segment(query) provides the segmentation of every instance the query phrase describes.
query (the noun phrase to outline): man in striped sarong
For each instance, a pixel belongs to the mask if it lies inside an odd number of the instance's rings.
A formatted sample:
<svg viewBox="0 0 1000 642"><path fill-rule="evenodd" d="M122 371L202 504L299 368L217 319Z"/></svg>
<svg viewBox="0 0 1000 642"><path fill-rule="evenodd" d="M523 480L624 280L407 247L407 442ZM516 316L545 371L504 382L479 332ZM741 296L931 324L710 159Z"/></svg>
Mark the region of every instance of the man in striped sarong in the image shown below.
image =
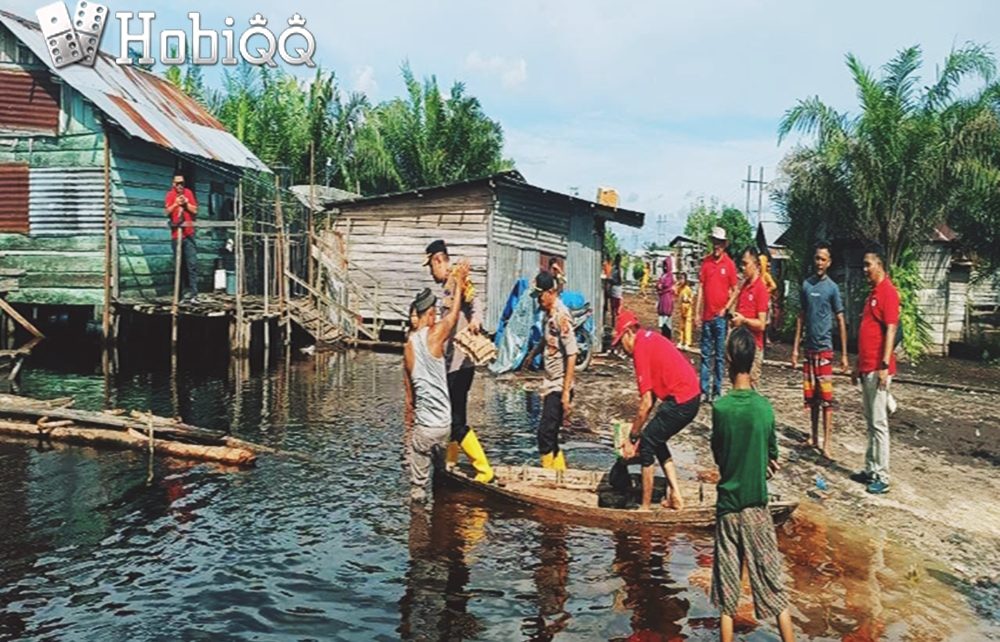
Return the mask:
<svg viewBox="0 0 1000 642"><path fill-rule="evenodd" d="M776 617L782 639L786 642L794 639L784 582L783 560L777 546L774 524L768 510L767 475L779 469L774 413L768 401L751 387L751 375L757 344L753 334L742 325L732 332L726 346L733 389L713 405L711 447L720 475L717 491L715 545L711 594L712 601L721 611L720 635L724 642L733 640L733 620L742 590L742 572L745 563L748 572L757 619Z"/></svg>

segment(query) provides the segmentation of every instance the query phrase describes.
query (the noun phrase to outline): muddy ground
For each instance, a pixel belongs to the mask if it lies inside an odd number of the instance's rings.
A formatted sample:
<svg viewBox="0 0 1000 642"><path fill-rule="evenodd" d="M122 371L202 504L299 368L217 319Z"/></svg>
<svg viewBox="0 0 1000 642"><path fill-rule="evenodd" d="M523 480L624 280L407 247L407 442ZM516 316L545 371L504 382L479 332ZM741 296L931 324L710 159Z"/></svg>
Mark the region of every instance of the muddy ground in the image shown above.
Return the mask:
<svg viewBox="0 0 1000 642"><path fill-rule="evenodd" d="M772 482L772 492L797 499L824 513L829 519L847 524L858 523L886 533L892 540L925 556L930 567L945 567L945 578L965 593L978 595L979 608L998 614L1000 551L1000 481L1000 394L961 391L916 384L896 383L892 389L900 407L890 420L892 490L885 496L872 496L847 476L862 467L866 442L860 390L846 377L836 377L833 461L827 460L807 445L809 419L801 401L801 372L777 365L764 365L761 390L775 408L783 470ZM611 421L630 417L638 402L630 359L599 355L590 369L579 377L571 425L564 430L563 440L611 440ZM710 407L703 406L695 423L670 442L685 477L712 479L715 470L709 447ZM1000 369L954 360L938 359L903 371L908 378L1000 389ZM538 375L517 375L510 380L531 389ZM632 303L646 321L653 317L652 298L647 305ZM773 346L767 356L787 359L788 346ZM698 367L698 355L690 353L692 363Z"/></svg>

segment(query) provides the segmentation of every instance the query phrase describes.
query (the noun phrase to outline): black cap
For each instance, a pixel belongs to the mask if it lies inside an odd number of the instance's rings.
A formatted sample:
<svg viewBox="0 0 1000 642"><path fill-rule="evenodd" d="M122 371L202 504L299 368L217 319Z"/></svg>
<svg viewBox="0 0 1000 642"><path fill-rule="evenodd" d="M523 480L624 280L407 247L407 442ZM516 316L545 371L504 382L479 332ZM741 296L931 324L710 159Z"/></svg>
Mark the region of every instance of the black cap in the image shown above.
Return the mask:
<svg viewBox="0 0 1000 642"><path fill-rule="evenodd" d="M429 288L425 288L415 296L411 305L418 315L420 315L424 313L436 303L436 297Z"/></svg>
<svg viewBox="0 0 1000 642"><path fill-rule="evenodd" d="M543 271L536 276L533 294L536 296L542 292L556 289L555 279L550 272Z"/></svg>
<svg viewBox="0 0 1000 642"><path fill-rule="evenodd" d="M447 246L444 240L439 239L432 242L426 247L425 252L426 256L423 265L429 265L432 257L436 254L442 252L448 254Z"/></svg>

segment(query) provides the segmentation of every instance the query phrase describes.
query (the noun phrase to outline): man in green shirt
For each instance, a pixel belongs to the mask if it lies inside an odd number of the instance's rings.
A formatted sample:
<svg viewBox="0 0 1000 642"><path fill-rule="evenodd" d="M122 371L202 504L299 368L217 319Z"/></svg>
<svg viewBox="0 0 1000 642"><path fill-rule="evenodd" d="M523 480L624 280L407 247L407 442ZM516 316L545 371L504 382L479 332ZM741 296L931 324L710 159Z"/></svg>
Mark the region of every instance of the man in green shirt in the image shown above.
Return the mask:
<svg viewBox="0 0 1000 642"><path fill-rule="evenodd" d="M786 642L794 639L784 582L783 560L777 547L774 525L768 509L767 475L779 469L774 413L768 401L752 388L750 375L757 347L753 334L745 327L738 327L731 333L726 348L733 389L713 405L711 447L720 475L717 492L715 542L711 599L721 612L720 634L723 642L733 640L733 622L742 588L742 569L746 563L757 619L776 617L782 639Z"/></svg>

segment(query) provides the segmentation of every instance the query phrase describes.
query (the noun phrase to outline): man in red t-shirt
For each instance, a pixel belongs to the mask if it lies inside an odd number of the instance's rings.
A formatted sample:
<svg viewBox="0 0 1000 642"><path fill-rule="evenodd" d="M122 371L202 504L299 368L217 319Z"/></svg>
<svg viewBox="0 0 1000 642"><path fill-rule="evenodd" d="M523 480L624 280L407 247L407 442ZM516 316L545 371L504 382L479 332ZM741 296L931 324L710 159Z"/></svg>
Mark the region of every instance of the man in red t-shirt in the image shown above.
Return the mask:
<svg viewBox="0 0 1000 642"><path fill-rule="evenodd" d="M700 390L706 401L710 401L721 395L724 370L724 359L727 328L725 316L726 308L736 290L737 280L736 267L732 260L726 253L726 231L720 227L714 227L711 236L713 248L711 254L704 258L699 273L699 283L696 298L695 313L700 315L702 322L700 345L701 356L700 377Z"/></svg>
<svg viewBox="0 0 1000 642"><path fill-rule="evenodd" d="M630 438L623 448L623 456L627 461L638 454L642 469L642 481L643 485L641 510L651 509L654 477L654 459L659 461L668 482L669 496L664 498L663 507L679 510L683 508L675 467L667 443L668 439L692 422L697 415L700 403L698 378L694 368L672 342L661 334L641 327L634 313L624 309L617 317L613 345L621 344L625 351L633 357L640 400L640 405L631 427ZM657 400L661 401L652 419L646 422Z"/></svg>
<svg viewBox="0 0 1000 642"><path fill-rule="evenodd" d="M755 247L751 246L744 250L741 260L744 278L743 284L739 292L734 313L731 320L733 328L745 326L751 331L757 346L750 374L752 387L758 390L762 367L764 344L764 334L767 322L769 291L760 274L759 252Z"/></svg>
<svg viewBox="0 0 1000 642"><path fill-rule="evenodd" d="M165 195L165 212L169 219L169 223L172 231L172 245L176 253L176 244L179 230L182 235L181 246L181 257L175 257L175 260L182 260L182 273L187 293L185 298L192 302L196 302L197 288L197 253L194 238L194 224L198 207L193 191L185 186L185 181L183 175L174 175L172 187Z"/></svg>
<svg viewBox="0 0 1000 642"><path fill-rule="evenodd" d="M866 484L868 493L883 494L889 491L889 428L888 421L890 398L889 387L896 370L896 361L893 353L900 316L900 300L898 292L888 277L882 247L876 245L868 249L864 256L864 271L873 289L864 303L858 335L858 357L853 376L854 382L861 378L863 394L863 413L866 421L868 442L865 459L865 469L851 476L853 480Z"/></svg>

